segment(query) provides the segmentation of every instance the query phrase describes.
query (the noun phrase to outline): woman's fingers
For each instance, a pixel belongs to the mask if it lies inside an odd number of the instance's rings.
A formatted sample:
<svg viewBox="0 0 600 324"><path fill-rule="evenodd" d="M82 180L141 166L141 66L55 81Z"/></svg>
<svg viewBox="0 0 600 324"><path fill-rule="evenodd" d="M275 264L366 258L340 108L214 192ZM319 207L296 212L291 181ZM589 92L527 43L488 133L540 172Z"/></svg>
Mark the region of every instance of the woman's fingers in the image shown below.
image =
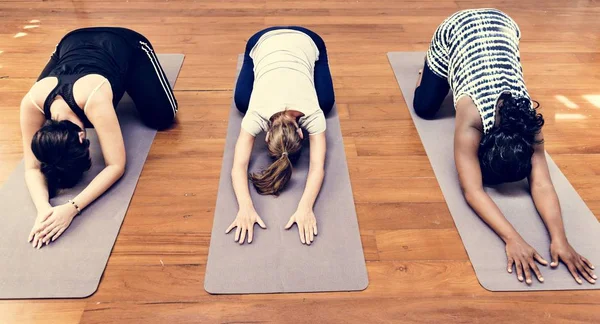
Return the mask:
<svg viewBox="0 0 600 324"><path fill-rule="evenodd" d="M522 262L521 264L520 260L515 260L516 271L517 273L517 278L519 281L523 281L523 277Z"/></svg>
<svg viewBox="0 0 600 324"><path fill-rule="evenodd" d="M512 273L513 271L514 259L512 257L508 257L507 269L508 273Z"/></svg>
<svg viewBox="0 0 600 324"><path fill-rule="evenodd" d="M43 242L47 244L49 243L51 239L61 228L62 227L56 226L54 229L43 237Z"/></svg>
<svg viewBox="0 0 600 324"><path fill-rule="evenodd" d="M541 273L541 272L535 262L532 260L530 264L531 269L533 270L537 278L540 282L544 282L544 279Z"/></svg>
<svg viewBox="0 0 600 324"><path fill-rule="evenodd" d="M228 234L235 226L236 228L236 220L234 220L231 224L226 230L225 233Z"/></svg>
<svg viewBox="0 0 600 324"><path fill-rule="evenodd" d="M559 258L557 253L555 252L551 252L551 261L550 265L553 269L554 268L558 267L559 263Z"/></svg>
<svg viewBox="0 0 600 324"><path fill-rule="evenodd" d="M311 244L314 240L314 228L312 227L308 227L308 230L310 234L309 239L310 237L310 239Z"/></svg>
<svg viewBox="0 0 600 324"><path fill-rule="evenodd" d="M295 219L292 215L289 220L285 227L286 230L290 229L295 222Z"/></svg>
<svg viewBox="0 0 600 324"><path fill-rule="evenodd" d="M304 233L304 227L302 226L298 226L298 229L301 242L304 244L306 243Z"/></svg>
<svg viewBox="0 0 600 324"><path fill-rule="evenodd" d="M37 243L36 248L39 249L43 246L42 237L40 236L39 235Z"/></svg>
<svg viewBox="0 0 600 324"><path fill-rule="evenodd" d="M57 226L58 227L56 223L52 223L43 230L40 234L40 238L43 240L47 234L54 230Z"/></svg>
<svg viewBox="0 0 600 324"><path fill-rule="evenodd" d="M541 264L546 266L547 265L548 265L547 259L546 261L537 251L534 254L534 259Z"/></svg>
<svg viewBox="0 0 600 324"><path fill-rule="evenodd" d="M577 271L574 265L573 264L569 262L568 264L567 262L567 267L571 274L578 284L582 284L582 280L581 279L577 273Z"/></svg>
<svg viewBox="0 0 600 324"><path fill-rule="evenodd" d="M528 261L530 262L523 262L523 266L525 277L525 282L529 285L533 284L532 283L532 279L531 274L530 264L533 263L533 259L532 259Z"/></svg>
<svg viewBox="0 0 600 324"><path fill-rule="evenodd" d="M305 241L307 245L310 245L312 241L311 242L311 237L310 232L311 232L307 224L306 226L305 224L304 229L305 237Z"/></svg>
<svg viewBox="0 0 600 324"><path fill-rule="evenodd" d="M32 240L32 245L35 249L37 246L37 245L39 237L39 233L36 232L34 235L33 242Z"/></svg>
<svg viewBox="0 0 600 324"><path fill-rule="evenodd" d="M248 228L248 241L246 242L251 243L253 239L253 232L254 224L251 224Z"/></svg>
<svg viewBox="0 0 600 324"><path fill-rule="evenodd" d="M591 269L595 269L594 265L587 259L585 257L581 256L582 261Z"/></svg>
<svg viewBox="0 0 600 324"><path fill-rule="evenodd" d="M65 228L61 228L58 233L57 233L52 237L52 241L54 241L67 229Z"/></svg>
<svg viewBox="0 0 600 324"><path fill-rule="evenodd" d="M316 223L313 225L314 235L317 236L318 232L317 228L317 224Z"/></svg>
<svg viewBox="0 0 600 324"><path fill-rule="evenodd" d="M582 265L586 272L594 279L598 279L598 277L594 274L593 269L590 262L586 259L584 257L580 256Z"/></svg>
<svg viewBox="0 0 600 324"><path fill-rule="evenodd" d="M266 229L266 225L262 219L261 220L260 216L257 216L257 220L256 221L259 225L261 228Z"/></svg>
<svg viewBox="0 0 600 324"><path fill-rule="evenodd" d="M238 223L238 227L237 225L234 238L235 242L239 242L238 241L240 237L241 227Z"/></svg>
<svg viewBox="0 0 600 324"><path fill-rule="evenodd" d="M40 224L37 230L38 233L41 232L49 226L54 222L54 219L52 219L48 218Z"/></svg>
<svg viewBox="0 0 600 324"><path fill-rule="evenodd" d="M577 262L576 265L576 267L581 275L590 283L595 284L595 280L591 277L585 269L583 262Z"/></svg>
<svg viewBox="0 0 600 324"><path fill-rule="evenodd" d="M242 225L241 236L240 240L238 242L239 244L243 244L246 236L246 232L248 231L247 225L243 224L245 225Z"/></svg>
<svg viewBox="0 0 600 324"><path fill-rule="evenodd" d="M31 231L28 237L28 242L32 242L33 239L35 235L35 224Z"/></svg>

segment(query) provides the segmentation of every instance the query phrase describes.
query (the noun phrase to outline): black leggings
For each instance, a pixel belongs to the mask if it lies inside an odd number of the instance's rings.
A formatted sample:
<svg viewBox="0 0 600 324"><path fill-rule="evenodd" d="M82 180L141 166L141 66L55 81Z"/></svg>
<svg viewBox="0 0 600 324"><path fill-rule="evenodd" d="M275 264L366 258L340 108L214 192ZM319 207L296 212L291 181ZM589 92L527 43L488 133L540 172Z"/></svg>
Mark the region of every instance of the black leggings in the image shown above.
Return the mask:
<svg viewBox="0 0 600 324"><path fill-rule="evenodd" d="M173 123L178 109L178 105L172 90L150 42L142 35L129 29L113 27L95 27L76 30L66 35L58 46L55 52L38 79L48 76L60 63L62 46L73 48L77 51L78 39L92 33L103 33L106 37L105 42L116 42L116 44L123 44L123 39L130 47L107 50L122 72L119 76L107 76L113 89L114 102L116 105L126 91L134 102L142 120L149 126L156 129L165 129ZM107 63L100 62L99 65Z"/></svg>
<svg viewBox="0 0 600 324"><path fill-rule="evenodd" d="M320 107L326 116L330 112L334 104L335 100L332 78L329 67L327 54L325 44L322 38L315 33L305 28L296 26L289 26L287 27L278 26L267 28L256 33L248 40L245 51L243 64L238 78L235 90L234 99L237 109L244 114L248 109L254 81L254 68L253 61L249 54L262 35L272 30L283 29L288 29L300 31L304 33L310 37L316 45L319 51L319 59L315 62L314 73L314 83Z"/></svg>
<svg viewBox="0 0 600 324"><path fill-rule="evenodd" d="M413 106L416 114L422 118L429 119L433 118L440 108L449 91L450 88L447 80L433 73L429 68L427 63L425 63L423 68L422 77L420 85L416 88L414 96Z"/></svg>

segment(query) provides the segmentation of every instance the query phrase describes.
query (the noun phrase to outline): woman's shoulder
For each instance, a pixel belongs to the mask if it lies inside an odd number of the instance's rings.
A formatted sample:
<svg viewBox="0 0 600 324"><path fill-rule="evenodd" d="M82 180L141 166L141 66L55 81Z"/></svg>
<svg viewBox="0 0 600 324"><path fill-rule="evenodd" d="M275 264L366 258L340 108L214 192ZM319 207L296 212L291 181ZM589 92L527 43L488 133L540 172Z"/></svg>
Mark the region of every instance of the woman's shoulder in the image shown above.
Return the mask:
<svg viewBox="0 0 600 324"><path fill-rule="evenodd" d="M108 79L103 76L96 74L89 74L78 79L73 86L73 97L78 106L83 108L84 112L87 114L89 110L96 106L103 106L110 103L112 105L113 94L111 85Z"/></svg>
<svg viewBox="0 0 600 324"><path fill-rule="evenodd" d="M470 96L466 95L462 95L456 103L456 126L462 125L466 125L483 131L483 124L480 113L475 103Z"/></svg>
<svg viewBox="0 0 600 324"><path fill-rule="evenodd" d="M315 135L324 132L326 129L326 119L323 112L320 108L312 112L303 116L299 119L299 123L301 127L305 129L310 135Z"/></svg>
<svg viewBox="0 0 600 324"><path fill-rule="evenodd" d="M267 130L268 125L268 121L264 118L256 111L252 110L248 110L244 116L241 123L241 128L252 135L252 136L256 136L262 132Z"/></svg>
<svg viewBox="0 0 600 324"><path fill-rule="evenodd" d="M41 79L34 84L24 98L24 101L28 101L34 104L38 109L42 108L46 99L50 93L56 86L58 83L57 77L46 77Z"/></svg>

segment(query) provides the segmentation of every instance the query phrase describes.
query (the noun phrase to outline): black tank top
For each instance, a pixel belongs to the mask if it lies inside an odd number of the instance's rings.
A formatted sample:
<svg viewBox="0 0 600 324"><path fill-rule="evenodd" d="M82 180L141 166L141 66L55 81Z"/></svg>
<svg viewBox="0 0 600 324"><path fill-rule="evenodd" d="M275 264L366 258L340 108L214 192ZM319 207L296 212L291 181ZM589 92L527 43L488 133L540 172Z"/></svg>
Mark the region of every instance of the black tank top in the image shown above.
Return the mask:
<svg viewBox="0 0 600 324"><path fill-rule="evenodd" d="M51 119L50 106L57 96L61 96L72 110L82 121L86 127L93 127L82 108L78 106L73 95L73 87L76 81L87 75L98 74L107 78L113 90L113 103L115 107L123 96L127 70L133 47L124 34L124 28L98 27L75 30L66 35L57 46L56 50L53 56L56 60L54 68L46 75L41 75L40 79L47 77L56 77L58 81L57 85L49 94L44 103L44 112L46 119Z"/></svg>

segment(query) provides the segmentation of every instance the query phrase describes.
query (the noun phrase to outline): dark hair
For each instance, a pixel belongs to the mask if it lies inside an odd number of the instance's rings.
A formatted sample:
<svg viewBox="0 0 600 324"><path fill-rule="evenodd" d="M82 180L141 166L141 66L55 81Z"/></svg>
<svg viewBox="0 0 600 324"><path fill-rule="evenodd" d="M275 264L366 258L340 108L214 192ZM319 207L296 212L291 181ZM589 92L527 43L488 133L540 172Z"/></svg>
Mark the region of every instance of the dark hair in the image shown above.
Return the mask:
<svg viewBox="0 0 600 324"><path fill-rule="evenodd" d="M271 165L261 172L248 175L251 181L259 194L266 195L273 195L278 196L290 180L292 173L292 163L298 160L302 147L302 140L297 130L297 127L293 120L285 117L285 112L281 112L272 116L270 122L270 136L267 148L270 156L274 161Z"/></svg>
<svg viewBox="0 0 600 324"><path fill-rule="evenodd" d="M64 188L72 188L82 177L83 173L91 168L91 161L89 153L89 140L85 139L80 143L79 134L83 129L68 120L59 121L49 120L33 135L31 146L32 152L41 164L41 171L45 176L50 196L53 197L57 190Z"/></svg>
<svg viewBox="0 0 600 324"><path fill-rule="evenodd" d="M478 154L484 184L495 184L518 181L530 175L531 169L531 160L534 150L534 145L542 143L535 139L544 124L543 116L535 110L540 106L537 102L534 108L530 99L526 97L514 97L510 94L503 94L498 101L502 100L498 114L500 118L499 123L481 138Z"/></svg>

